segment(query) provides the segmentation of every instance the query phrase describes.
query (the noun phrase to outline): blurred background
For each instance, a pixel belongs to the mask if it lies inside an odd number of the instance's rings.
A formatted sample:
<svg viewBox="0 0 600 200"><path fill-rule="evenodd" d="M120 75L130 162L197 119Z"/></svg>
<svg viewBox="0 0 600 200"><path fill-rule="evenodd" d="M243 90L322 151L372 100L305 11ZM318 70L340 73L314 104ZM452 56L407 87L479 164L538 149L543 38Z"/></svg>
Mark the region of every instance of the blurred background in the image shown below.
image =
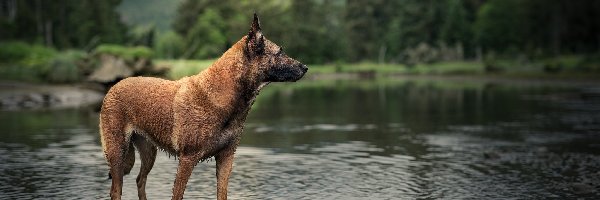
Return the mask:
<svg viewBox="0 0 600 200"><path fill-rule="evenodd" d="M341 71L383 71L410 74L473 74L502 72L520 76L529 76L561 73L587 76L591 73L599 73L600 22L600 3L592 0L563 1L527 0L470 0L426 1L413 0L391 1L320 0L300 1L213 1L207 0L143 1L139 0L81 1L4 0L0 5L1 45L2 78L23 79L40 79L53 82L71 82L84 79L95 67L93 63L76 63L82 59L94 57L88 54L114 54L126 58L141 57L151 59L171 69L170 78L194 74L209 64L200 61L216 58L229 47L247 33L253 12L257 12L261 18L264 32L267 37L284 47L288 54L314 67L311 74L328 72L327 67ZM178 59L190 60L193 69L173 69ZM52 61L69 64L52 67ZM30 73L24 72L24 68L32 68ZM356 63L367 63L367 67Z"/></svg>
<svg viewBox="0 0 600 200"><path fill-rule="evenodd" d="M236 199L486 199L490 198L561 199L600 197L600 15L600 1L592 0L293 0L236 1L232 0L0 0L0 199L25 199L108 198L110 183L98 136L98 110L105 92L119 80L132 76L154 76L173 80L196 74L209 66L226 50L248 32L253 12L259 15L263 32L268 39L283 47L287 55L309 65L310 71L297 83L271 84L262 91L248 118L231 179L229 196ZM147 185L148 197L155 199L169 199L177 162L170 157L159 155ZM215 195L214 160L197 165L186 191L186 198L213 199ZM131 174L125 177L124 199L136 199L135 177L139 167L139 160Z"/></svg>

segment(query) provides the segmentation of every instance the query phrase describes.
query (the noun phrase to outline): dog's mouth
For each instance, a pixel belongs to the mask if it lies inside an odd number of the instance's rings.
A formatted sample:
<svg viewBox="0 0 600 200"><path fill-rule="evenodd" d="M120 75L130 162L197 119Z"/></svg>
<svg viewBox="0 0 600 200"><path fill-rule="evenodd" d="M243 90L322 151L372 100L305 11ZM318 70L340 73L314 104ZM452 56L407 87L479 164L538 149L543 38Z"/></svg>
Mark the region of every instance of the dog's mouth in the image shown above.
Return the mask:
<svg viewBox="0 0 600 200"><path fill-rule="evenodd" d="M308 70L308 68L304 65L296 65L298 66L282 68L284 67L282 67L271 70L268 72L267 81L274 82L294 82L299 80L305 75Z"/></svg>
<svg viewBox="0 0 600 200"><path fill-rule="evenodd" d="M308 69L308 67L306 65L302 64L301 63L298 67L300 68L299 72L299 76L298 74L293 80L290 81L295 82L299 80L307 73Z"/></svg>
<svg viewBox="0 0 600 200"><path fill-rule="evenodd" d="M296 76L296 78L292 80L291 81L291 82L295 82L301 79L302 77L303 79L303 76L307 73L305 72L300 72L302 73L298 76Z"/></svg>

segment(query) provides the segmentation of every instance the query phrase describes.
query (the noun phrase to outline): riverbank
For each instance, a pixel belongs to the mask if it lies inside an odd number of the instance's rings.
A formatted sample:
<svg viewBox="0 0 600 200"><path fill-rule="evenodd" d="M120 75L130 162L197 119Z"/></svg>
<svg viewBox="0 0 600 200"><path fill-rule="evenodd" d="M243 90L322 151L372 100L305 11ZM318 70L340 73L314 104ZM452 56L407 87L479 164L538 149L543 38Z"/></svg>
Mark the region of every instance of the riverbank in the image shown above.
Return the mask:
<svg viewBox="0 0 600 200"><path fill-rule="evenodd" d="M56 85L36 84L4 81L0 81L0 110L43 109L74 108L93 105L101 103L104 96L104 94L101 90L91 89L90 87L83 84L67 85Z"/></svg>
<svg viewBox="0 0 600 200"><path fill-rule="evenodd" d="M318 79L325 79L333 77L352 76L361 78L395 76L427 76L472 77L500 79L521 79L544 80L556 80L595 81L600 79L600 73L583 70L578 70L571 66L565 67L560 71L548 71L543 64L537 63L522 64L505 62L491 67L487 64L475 61L453 61L449 62L441 62L426 64L419 64L412 66L400 64L355 63L353 64L335 64L315 65L311 66L309 71L311 76ZM520 67L507 67L507 65L514 65Z"/></svg>
<svg viewBox="0 0 600 200"><path fill-rule="evenodd" d="M569 85L573 84L594 86L600 84L600 73L589 73L573 71L555 72L544 72L542 68L531 65L518 68L509 68L499 71L490 72L483 63L471 61L460 61L456 62L441 62L429 64L419 64L411 67L400 64L386 64L366 63L309 65L309 72L303 80L369 79L379 79L383 80L392 79L415 80L442 80L476 82L496 82L496 83ZM0 84L0 109L5 110L52 108L60 108L77 107L100 103L107 89L97 84L83 82L67 85L59 85L44 83L14 82L2 80ZM156 60L156 65L164 66L167 71L163 78L174 80L179 78L196 74L210 66L215 60Z"/></svg>
<svg viewBox="0 0 600 200"><path fill-rule="evenodd" d="M548 71L547 67L540 62L536 63L522 64L515 62L502 61L497 63L495 69L481 62L473 61L453 61L451 62L441 62L426 64L418 64L413 66L409 66L402 64L380 64L368 62L309 65L309 71L306 76L307 79L366 79L382 77L410 77L414 76L421 77L476 77L482 79L505 79L557 81L600 82L600 73L581 70L579 72L573 64L565 64L561 71ZM166 78L175 79L196 74L209 67L215 60L157 60L156 63L163 66L169 66L169 71ZM517 65L522 67L506 67L510 65Z"/></svg>

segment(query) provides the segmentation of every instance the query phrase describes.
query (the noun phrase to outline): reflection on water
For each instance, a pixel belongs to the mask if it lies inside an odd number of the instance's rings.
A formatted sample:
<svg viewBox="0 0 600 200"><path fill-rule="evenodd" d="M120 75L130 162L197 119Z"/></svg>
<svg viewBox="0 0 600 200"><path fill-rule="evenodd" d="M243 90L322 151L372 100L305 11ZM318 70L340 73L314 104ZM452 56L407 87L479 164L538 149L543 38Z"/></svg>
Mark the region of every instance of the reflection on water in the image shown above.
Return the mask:
<svg viewBox="0 0 600 200"><path fill-rule="evenodd" d="M241 146L237 151L234 171L231 179L229 196L234 199L323 199L474 198L548 198L599 197L600 181L600 99L593 86L579 85L517 85L501 83L442 81L351 81L300 82L292 85L272 85L262 92L248 119ZM102 155L97 132L97 114L91 109L72 110L0 112L0 199L107 199L110 185L106 175L108 170ZM169 199L177 162L163 154L158 156L155 166L149 176L147 187L149 197L153 199ZM186 190L186 198L213 199L215 194L214 160L197 166ZM135 175L139 169L139 159L131 174L125 177L124 199L136 199Z"/></svg>

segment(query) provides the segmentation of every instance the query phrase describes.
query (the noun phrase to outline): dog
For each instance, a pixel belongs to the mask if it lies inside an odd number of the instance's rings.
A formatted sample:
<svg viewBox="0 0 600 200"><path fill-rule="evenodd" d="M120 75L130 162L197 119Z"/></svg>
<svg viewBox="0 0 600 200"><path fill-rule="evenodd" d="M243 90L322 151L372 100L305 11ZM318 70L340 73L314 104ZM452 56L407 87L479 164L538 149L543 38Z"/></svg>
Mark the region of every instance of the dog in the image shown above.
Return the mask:
<svg viewBox="0 0 600 200"><path fill-rule="evenodd" d="M182 199L189 178L196 164L211 157L215 157L217 173L217 199L227 199L227 188L236 148L239 144L246 117L260 90L271 82L294 82L302 78L308 70L307 66L287 56L280 47L263 36L258 17L255 12L249 33L237 42L209 67L198 74L173 81L158 78L144 77L131 77L122 80L109 89L101 107L99 125L102 148L109 168L109 177L113 178L110 193L111 199L121 199L123 175L128 174L132 168L135 160L134 147L138 150L141 161L141 168L136 180L139 199L146 199L145 188L147 177L153 166L158 148L178 158L178 165L172 199Z"/></svg>

